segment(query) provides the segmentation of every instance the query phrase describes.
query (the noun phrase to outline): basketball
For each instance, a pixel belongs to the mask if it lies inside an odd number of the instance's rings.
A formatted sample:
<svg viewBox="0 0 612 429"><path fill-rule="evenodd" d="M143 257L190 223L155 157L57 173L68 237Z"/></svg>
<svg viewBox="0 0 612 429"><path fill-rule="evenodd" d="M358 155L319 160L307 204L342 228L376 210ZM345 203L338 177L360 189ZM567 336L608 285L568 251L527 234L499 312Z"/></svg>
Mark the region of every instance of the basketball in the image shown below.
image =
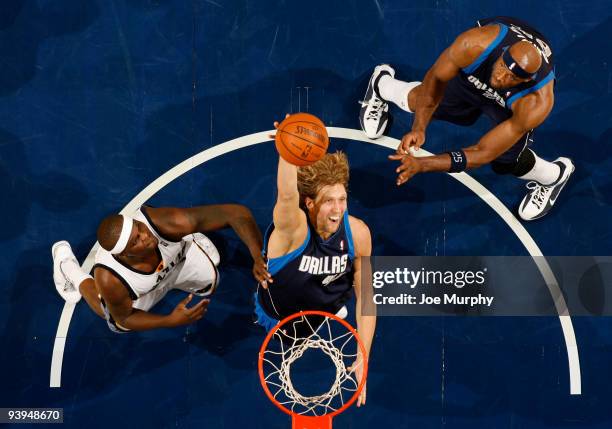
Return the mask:
<svg viewBox="0 0 612 429"><path fill-rule="evenodd" d="M304 166L312 164L322 158L327 151L329 140L326 128L322 121L315 116L307 113L295 113L283 120L278 127L275 138L275 144L278 152L283 159L292 164L298 166Z"/></svg>

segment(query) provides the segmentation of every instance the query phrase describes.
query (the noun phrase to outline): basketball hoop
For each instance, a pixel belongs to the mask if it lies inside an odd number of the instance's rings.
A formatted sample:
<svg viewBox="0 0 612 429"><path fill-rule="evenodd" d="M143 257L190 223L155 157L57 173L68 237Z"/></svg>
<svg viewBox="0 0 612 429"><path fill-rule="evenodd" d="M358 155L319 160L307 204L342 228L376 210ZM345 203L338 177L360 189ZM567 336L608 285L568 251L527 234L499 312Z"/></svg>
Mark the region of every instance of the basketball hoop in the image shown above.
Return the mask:
<svg viewBox="0 0 612 429"><path fill-rule="evenodd" d="M343 412L357 400L365 384L367 376L367 361L365 348L355 329L347 322L332 314L319 311L304 311L285 318L269 332L260 349L258 360L258 370L262 386L269 399L282 411L292 416L292 429L331 429L333 417ZM302 394L296 390L290 373L293 364L311 350L322 352L335 365L335 379L327 391L316 395ZM364 367L359 381L355 379L355 369L360 366Z"/></svg>

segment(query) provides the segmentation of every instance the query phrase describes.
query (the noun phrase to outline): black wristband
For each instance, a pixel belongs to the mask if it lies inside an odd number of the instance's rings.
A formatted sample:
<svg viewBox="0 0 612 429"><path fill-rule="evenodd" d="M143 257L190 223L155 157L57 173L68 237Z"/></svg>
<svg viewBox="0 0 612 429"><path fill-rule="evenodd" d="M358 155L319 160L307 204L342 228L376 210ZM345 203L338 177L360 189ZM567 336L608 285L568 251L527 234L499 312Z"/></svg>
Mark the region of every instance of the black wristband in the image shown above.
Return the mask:
<svg viewBox="0 0 612 429"><path fill-rule="evenodd" d="M452 151L446 152L450 155L451 165L448 171L451 173L461 172L465 170L467 166L467 158L463 150L456 151Z"/></svg>

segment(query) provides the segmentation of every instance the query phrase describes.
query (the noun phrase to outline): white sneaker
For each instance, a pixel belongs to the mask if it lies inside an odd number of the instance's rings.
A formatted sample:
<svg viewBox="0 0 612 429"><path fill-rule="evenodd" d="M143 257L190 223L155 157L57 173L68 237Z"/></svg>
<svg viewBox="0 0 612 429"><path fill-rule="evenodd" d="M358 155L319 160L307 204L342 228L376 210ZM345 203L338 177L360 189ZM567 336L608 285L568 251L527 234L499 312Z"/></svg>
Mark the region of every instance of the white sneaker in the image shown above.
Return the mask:
<svg viewBox="0 0 612 429"><path fill-rule="evenodd" d="M75 304L81 299L81 295L78 289L79 284L75 286L64 274L63 266L67 263L74 263L79 266L78 262L72 251L70 244L66 241L59 241L52 246L53 268L53 277L56 289L60 296L67 302Z"/></svg>
<svg viewBox="0 0 612 429"><path fill-rule="evenodd" d="M569 158L561 157L552 162L560 166L560 176L555 182L549 185L543 185L534 181L527 182L527 187L530 191L523 199L518 210L519 215L522 219L527 221L537 219L542 217L548 213L555 203L561 191L569 179L575 168L573 163Z"/></svg>
<svg viewBox="0 0 612 429"><path fill-rule="evenodd" d="M376 67L369 81L364 100L360 102L361 106L359 117L361 127L368 138L375 139L382 136L387 126L389 116L388 113L389 107L387 102L381 98L378 89L378 83L381 77L385 75L395 76L395 70L387 64L383 64Z"/></svg>

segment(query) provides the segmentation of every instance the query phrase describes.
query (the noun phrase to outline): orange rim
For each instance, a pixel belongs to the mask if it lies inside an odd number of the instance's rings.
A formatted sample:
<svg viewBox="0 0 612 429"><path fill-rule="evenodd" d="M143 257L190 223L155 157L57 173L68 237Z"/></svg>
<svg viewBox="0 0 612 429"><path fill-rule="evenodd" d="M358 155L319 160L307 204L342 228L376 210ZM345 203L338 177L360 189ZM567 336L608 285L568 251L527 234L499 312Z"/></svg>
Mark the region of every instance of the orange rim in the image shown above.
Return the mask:
<svg viewBox="0 0 612 429"><path fill-rule="evenodd" d="M364 371L357 389L353 395L343 406L336 410L323 416L333 417L343 412L355 402L359 396L365 384L367 378L368 364L365 348L357 332L349 323L333 314L321 311L303 311L289 316L280 321L267 335L260 349L258 357L258 369L260 382L269 400L285 413L294 416L301 416L301 414L293 412L278 402L273 396L266 383L263 368L263 359L266 349L274 334L278 329L289 321L303 316L314 315L322 316L336 321L340 323L356 338L363 360Z"/></svg>

